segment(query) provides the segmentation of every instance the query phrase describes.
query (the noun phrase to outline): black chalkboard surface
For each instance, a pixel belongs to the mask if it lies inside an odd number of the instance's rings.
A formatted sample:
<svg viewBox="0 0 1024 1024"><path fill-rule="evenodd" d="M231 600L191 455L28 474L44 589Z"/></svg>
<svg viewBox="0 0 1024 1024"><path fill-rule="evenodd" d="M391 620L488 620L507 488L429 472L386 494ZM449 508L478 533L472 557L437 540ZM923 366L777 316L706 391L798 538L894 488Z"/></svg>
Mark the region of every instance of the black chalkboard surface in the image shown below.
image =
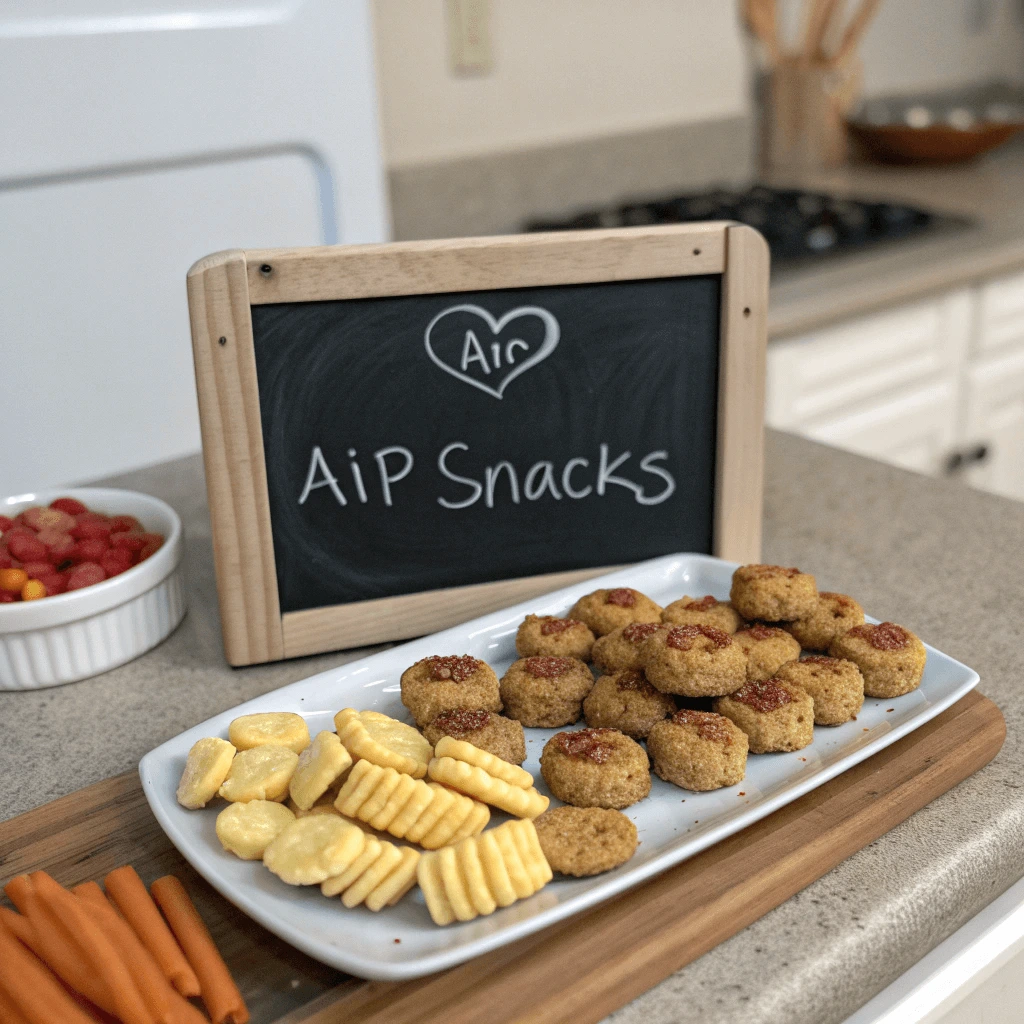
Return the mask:
<svg viewBox="0 0 1024 1024"><path fill-rule="evenodd" d="M765 240L747 226L719 222L515 236L296 249L227 251L203 258L188 273L188 293L221 620L227 660L242 665L421 635L597 575L607 568L674 551L706 552L737 561L759 560L762 505L764 376L768 263Z"/></svg>
<svg viewBox="0 0 1024 1024"><path fill-rule="evenodd" d="M282 612L575 568L620 564L678 550L711 552L717 406L721 275L336 301L253 306L252 323L277 579Z"/></svg>

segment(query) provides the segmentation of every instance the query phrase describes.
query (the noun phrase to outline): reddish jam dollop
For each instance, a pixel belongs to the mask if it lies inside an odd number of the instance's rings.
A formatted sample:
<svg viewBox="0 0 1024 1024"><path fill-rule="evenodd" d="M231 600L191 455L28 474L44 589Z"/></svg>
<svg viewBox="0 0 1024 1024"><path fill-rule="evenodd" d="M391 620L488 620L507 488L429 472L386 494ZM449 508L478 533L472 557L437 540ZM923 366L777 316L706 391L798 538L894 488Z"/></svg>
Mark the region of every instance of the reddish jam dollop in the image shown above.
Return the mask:
<svg viewBox="0 0 1024 1024"><path fill-rule="evenodd" d="M791 578L801 574L801 571L797 568L765 564L744 566L742 575L748 578L776 578L780 577Z"/></svg>
<svg viewBox="0 0 1024 1024"><path fill-rule="evenodd" d="M490 713L484 710L453 709L439 713L432 722L444 733L451 736L462 736L480 730L488 724Z"/></svg>
<svg viewBox="0 0 1024 1024"><path fill-rule="evenodd" d="M779 681L772 679L766 680L750 681L731 695L731 699L749 706L762 713L769 713L778 709L791 702L793 698L791 694Z"/></svg>
<svg viewBox="0 0 1024 1024"><path fill-rule="evenodd" d="M606 604L610 604L625 608L631 608L635 606L637 597L636 593L632 590L628 588L617 588L609 591L606 596Z"/></svg>
<svg viewBox="0 0 1024 1024"><path fill-rule="evenodd" d="M436 681L449 681L460 683L472 676L478 669L480 662L472 656L463 655L461 656L434 656L424 659L424 663L429 667L431 678Z"/></svg>
<svg viewBox="0 0 1024 1024"><path fill-rule="evenodd" d="M845 595L833 592L824 592L819 592L819 597L827 599L834 605L841 608L847 608L852 607L853 603L852 599Z"/></svg>
<svg viewBox="0 0 1024 1024"><path fill-rule="evenodd" d="M800 663L807 663L827 668L835 673L841 672L841 664L839 659L821 655L810 655L802 659Z"/></svg>
<svg viewBox="0 0 1024 1024"><path fill-rule="evenodd" d="M733 737L728 725L728 720L722 716L711 712L705 712L688 709L683 709L676 712L671 719L675 724L695 727L699 738L729 746L733 741Z"/></svg>
<svg viewBox="0 0 1024 1024"><path fill-rule="evenodd" d="M556 678L567 673L573 668L574 660L566 657L546 656L535 656L524 659L524 668L531 675L537 678Z"/></svg>
<svg viewBox="0 0 1024 1024"><path fill-rule="evenodd" d="M728 634L717 628L701 624L677 626L668 631L666 642L668 646L681 651L690 650L695 640L702 636L710 641L716 650L727 647L733 642Z"/></svg>
<svg viewBox="0 0 1024 1024"><path fill-rule="evenodd" d="M589 760L597 764L605 764L615 752L615 745L605 738L616 732L616 730L604 728L588 728L576 731L559 733L554 738L556 745L561 752L569 757Z"/></svg>
<svg viewBox="0 0 1024 1024"><path fill-rule="evenodd" d="M652 695L656 692L642 671L636 670L626 670L619 673L616 682L618 691L632 691Z"/></svg>
<svg viewBox="0 0 1024 1024"><path fill-rule="evenodd" d="M851 629L849 634L857 636L865 640L874 648L881 651L892 651L901 649L907 646L909 642L909 633L900 626L890 622L884 622L876 625L866 624Z"/></svg>
<svg viewBox="0 0 1024 1024"><path fill-rule="evenodd" d="M756 624L739 631L741 633L759 641L771 639L779 634L781 631L773 627L765 626L761 624Z"/></svg>
<svg viewBox="0 0 1024 1024"><path fill-rule="evenodd" d="M623 628L622 637L632 644L637 645L647 639L652 635L665 627L659 623L633 623Z"/></svg>
<svg viewBox="0 0 1024 1024"><path fill-rule="evenodd" d="M540 630L543 635L551 635L560 634L572 628L582 625L584 624L578 620L558 618L549 616L543 618Z"/></svg>
<svg viewBox="0 0 1024 1024"><path fill-rule="evenodd" d="M708 595L700 599L693 599L685 606L687 610L698 611L708 611L718 606L719 602L713 595Z"/></svg>

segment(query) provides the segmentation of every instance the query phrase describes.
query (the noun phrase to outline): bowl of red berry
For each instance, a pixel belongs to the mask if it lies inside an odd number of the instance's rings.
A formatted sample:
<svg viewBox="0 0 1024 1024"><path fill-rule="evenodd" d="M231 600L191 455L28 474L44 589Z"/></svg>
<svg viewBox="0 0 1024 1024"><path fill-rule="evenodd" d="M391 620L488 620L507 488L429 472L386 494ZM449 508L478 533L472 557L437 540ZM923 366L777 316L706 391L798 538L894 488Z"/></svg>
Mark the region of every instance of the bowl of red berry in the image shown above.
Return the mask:
<svg viewBox="0 0 1024 1024"><path fill-rule="evenodd" d="M141 493L103 488L82 488L0 498L0 690L34 689L71 682L99 674L127 662L156 646L176 628L186 613L182 564L183 541L180 519L166 503Z"/></svg>

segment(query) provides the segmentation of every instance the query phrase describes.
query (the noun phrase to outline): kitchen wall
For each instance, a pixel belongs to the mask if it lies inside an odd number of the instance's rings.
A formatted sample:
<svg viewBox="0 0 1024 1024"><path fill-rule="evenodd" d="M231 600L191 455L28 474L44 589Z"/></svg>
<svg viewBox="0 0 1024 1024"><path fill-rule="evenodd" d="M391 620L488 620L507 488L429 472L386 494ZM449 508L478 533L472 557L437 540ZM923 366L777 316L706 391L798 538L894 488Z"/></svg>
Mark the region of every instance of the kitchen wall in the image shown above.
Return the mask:
<svg viewBox="0 0 1024 1024"><path fill-rule="evenodd" d="M490 0L495 64L489 76L457 78L448 69L443 0L374 0L385 153L389 167L404 167L674 125L738 117L748 112L747 52L733 0ZM869 93L944 86L987 79L996 74L1024 78L1024 4L1017 0L886 0L862 48ZM799 7L782 0L783 12Z"/></svg>

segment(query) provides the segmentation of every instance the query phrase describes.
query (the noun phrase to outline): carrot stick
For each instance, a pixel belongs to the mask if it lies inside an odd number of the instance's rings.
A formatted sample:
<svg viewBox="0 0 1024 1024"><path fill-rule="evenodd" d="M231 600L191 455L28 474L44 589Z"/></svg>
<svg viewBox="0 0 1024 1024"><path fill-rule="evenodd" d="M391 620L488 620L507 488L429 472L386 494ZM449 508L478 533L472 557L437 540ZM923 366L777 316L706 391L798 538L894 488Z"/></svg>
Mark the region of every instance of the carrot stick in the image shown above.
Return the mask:
<svg viewBox="0 0 1024 1024"><path fill-rule="evenodd" d="M89 880L71 888L70 892L78 897L97 904L101 903L109 906L106 895L98 883L92 880Z"/></svg>
<svg viewBox="0 0 1024 1024"><path fill-rule="evenodd" d="M112 1013L115 1005L111 992L102 978L98 977L87 961L74 935L70 932L66 921L41 900L28 876L22 875L14 878L3 889L31 926L33 942L26 941L34 954L38 957L66 984L104 1010ZM27 941L30 936L26 933L22 937Z"/></svg>
<svg viewBox="0 0 1024 1024"><path fill-rule="evenodd" d="M10 910L4 907L0 907L0 921L24 944L34 951L34 945L37 940L31 923L24 915Z"/></svg>
<svg viewBox="0 0 1024 1024"><path fill-rule="evenodd" d="M199 980L203 999L214 1024L247 1024L250 1016L243 999L207 928L179 879L171 874L155 881L151 888L152 896L164 914L173 933Z"/></svg>
<svg viewBox="0 0 1024 1024"><path fill-rule="evenodd" d="M23 1015L14 1002L12 997L7 994L4 988L0 985L0 1019L11 1024L30 1024L27 1018Z"/></svg>
<svg viewBox="0 0 1024 1024"><path fill-rule="evenodd" d="M147 1007L123 959L96 921L94 912L90 912L89 905L63 888L44 872L34 872L29 877L41 901L53 914L66 922L89 965L105 982L114 1003L113 1013L126 1024L154 1024L154 1019Z"/></svg>
<svg viewBox="0 0 1024 1024"><path fill-rule="evenodd" d="M14 937L4 924L0 924L0 986L28 1024L95 1024L94 1019L79 1007L68 995L52 972Z"/></svg>
<svg viewBox="0 0 1024 1024"><path fill-rule="evenodd" d="M195 972L190 965L141 879L133 867L128 865L119 868L107 875L104 882L108 895L131 926L142 943L156 959L166 977L184 997L200 996L200 984Z"/></svg>

